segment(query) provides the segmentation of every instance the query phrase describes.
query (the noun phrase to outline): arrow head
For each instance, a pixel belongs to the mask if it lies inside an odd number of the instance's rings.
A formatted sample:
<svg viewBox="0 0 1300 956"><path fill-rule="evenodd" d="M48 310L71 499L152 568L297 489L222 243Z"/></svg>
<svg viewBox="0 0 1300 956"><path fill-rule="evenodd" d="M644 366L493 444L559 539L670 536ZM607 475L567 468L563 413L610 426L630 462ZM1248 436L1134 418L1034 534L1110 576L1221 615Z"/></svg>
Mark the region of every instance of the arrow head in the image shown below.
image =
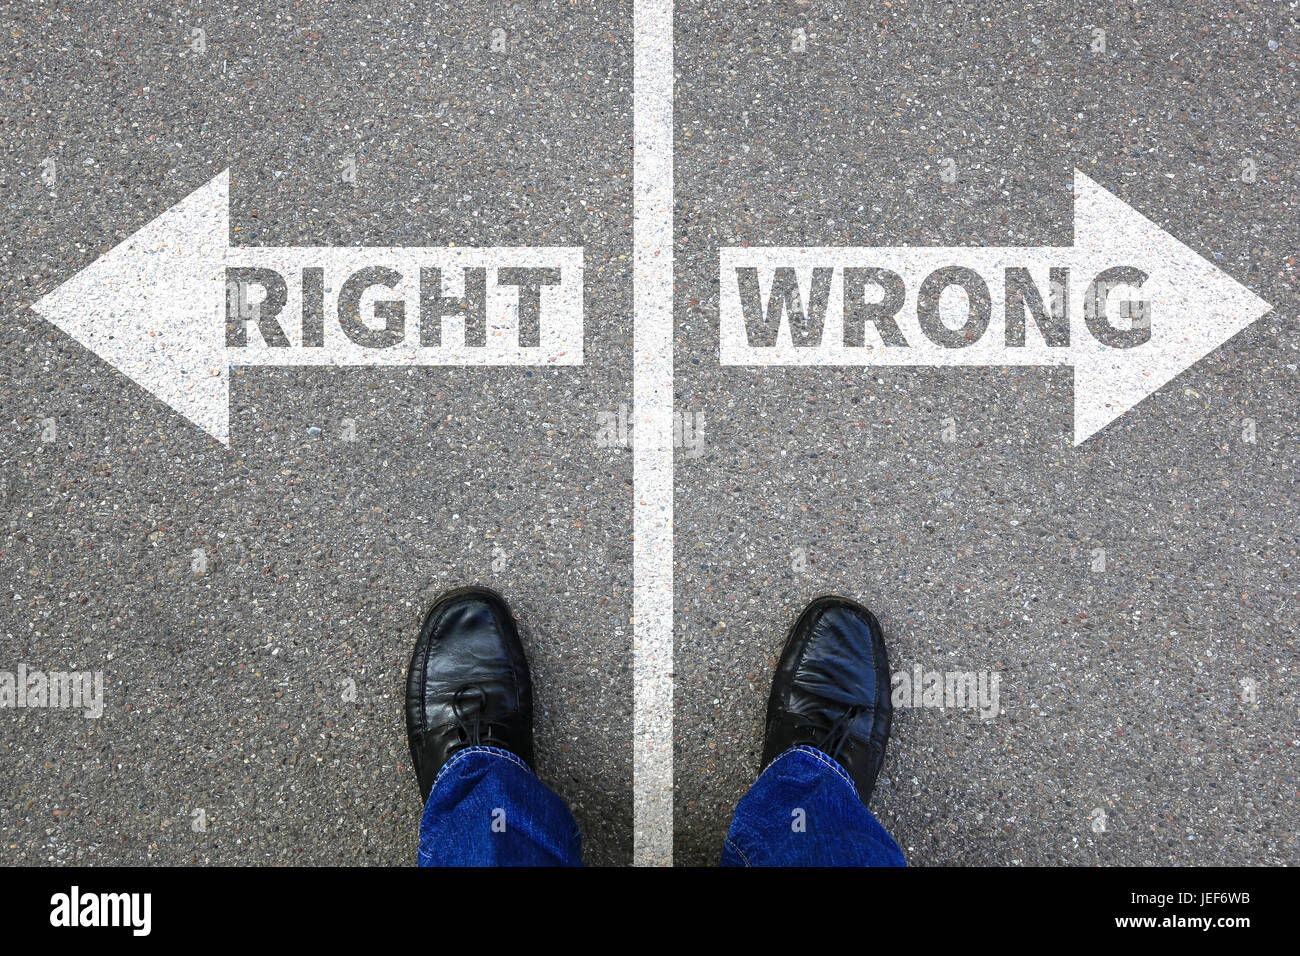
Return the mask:
<svg viewBox="0 0 1300 956"><path fill-rule="evenodd" d="M1127 349L1115 348L1098 342L1078 325L1074 347L1075 379L1075 409L1074 442L1077 446L1268 312L1270 305L1081 172L1075 170L1075 252L1078 263L1093 274L1115 265L1136 266L1150 276L1141 288L1126 294L1117 289L1111 298L1111 310L1118 310L1118 301L1132 296L1150 302L1151 337L1145 344Z"/></svg>
<svg viewBox="0 0 1300 956"><path fill-rule="evenodd" d="M33 307L39 314L221 442L229 444L229 363L224 341L223 263L229 238L229 175L227 169L37 302Z"/></svg>

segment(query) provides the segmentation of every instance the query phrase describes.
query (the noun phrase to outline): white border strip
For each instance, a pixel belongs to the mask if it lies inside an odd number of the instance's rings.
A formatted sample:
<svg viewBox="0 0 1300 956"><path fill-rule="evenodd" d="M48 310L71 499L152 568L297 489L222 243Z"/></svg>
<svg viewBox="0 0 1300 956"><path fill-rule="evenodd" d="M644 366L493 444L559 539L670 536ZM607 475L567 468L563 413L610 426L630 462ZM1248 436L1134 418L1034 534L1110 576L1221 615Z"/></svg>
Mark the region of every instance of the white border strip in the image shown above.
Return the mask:
<svg viewBox="0 0 1300 956"><path fill-rule="evenodd" d="M633 738L634 865L671 866L673 845L673 510L673 52L672 0L634 0L634 211L633 215L634 365L633 373L634 409L634 569L634 715Z"/></svg>

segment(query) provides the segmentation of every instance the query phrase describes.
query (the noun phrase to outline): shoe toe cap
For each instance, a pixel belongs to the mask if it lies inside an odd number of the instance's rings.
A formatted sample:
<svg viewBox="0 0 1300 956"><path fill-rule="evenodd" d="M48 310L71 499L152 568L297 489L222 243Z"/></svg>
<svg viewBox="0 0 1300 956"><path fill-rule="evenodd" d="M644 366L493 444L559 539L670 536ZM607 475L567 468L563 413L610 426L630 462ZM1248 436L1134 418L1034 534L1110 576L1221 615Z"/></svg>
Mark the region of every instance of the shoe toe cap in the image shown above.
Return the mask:
<svg viewBox="0 0 1300 956"><path fill-rule="evenodd" d="M803 652L793 675L793 683L801 690L844 704L871 707L888 702L889 666L881 629L868 610L843 599L825 599L821 605L812 607L804 623L805 635Z"/></svg>

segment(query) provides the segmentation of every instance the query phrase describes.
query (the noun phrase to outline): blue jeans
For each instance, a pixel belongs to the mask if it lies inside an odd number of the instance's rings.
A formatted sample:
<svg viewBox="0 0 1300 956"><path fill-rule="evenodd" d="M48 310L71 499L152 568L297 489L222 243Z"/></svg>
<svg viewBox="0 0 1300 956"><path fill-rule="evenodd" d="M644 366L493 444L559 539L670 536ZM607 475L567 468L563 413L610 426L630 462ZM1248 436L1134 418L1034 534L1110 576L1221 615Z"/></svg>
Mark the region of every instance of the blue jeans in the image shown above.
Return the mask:
<svg viewBox="0 0 1300 956"><path fill-rule="evenodd" d="M771 762L739 802L724 845L721 866L905 866L902 850L862 802L849 775L833 758L811 747L800 746L785 751Z"/></svg>
<svg viewBox="0 0 1300 956"><path fill-rule="evenodd" d="M576 821L561 798L543 784L521 759L497 747L469 747L454 754L436 777L421 820L418 860L419 866L581 866L581 838Z"/></svg>
<svg viewBox="0 0 1300 956"><path fill-rule="evenodd" d="M491 747L471 747L456 754L440 771L422 816L418 860L420 866L580 865L581 838L575 821L563 801L513 754ZM769 765L739 803L722 853L722 866L902 866L906 863L899 847L859 799L856 788L842 767L828 756L810 747L796 747L783 753Z"/></svg>

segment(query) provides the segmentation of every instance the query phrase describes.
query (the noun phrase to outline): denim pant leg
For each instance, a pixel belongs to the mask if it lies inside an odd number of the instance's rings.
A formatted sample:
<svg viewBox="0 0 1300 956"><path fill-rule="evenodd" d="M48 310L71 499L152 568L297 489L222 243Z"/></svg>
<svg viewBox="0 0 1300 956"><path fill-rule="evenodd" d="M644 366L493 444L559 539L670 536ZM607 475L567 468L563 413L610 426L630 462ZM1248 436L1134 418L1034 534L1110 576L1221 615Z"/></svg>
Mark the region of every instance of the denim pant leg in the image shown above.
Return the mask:
<svg viewBox="0 0 1300 956"><path fill-rule="evenodd" d="M421 821L418 857L419 866L581 866L581 837L576 822L562 799L552 791L516 756L501 749L479 746L458 751L438 773Z"/></svg>
<svg viewBox="0 0 1300 956"><path fill-rule="evenodd" d="M764 771L738 804L725 844L720 865L726 866L906 866L901 849L860 800L857 789L845 770L829 756L813 748L801 746L783 752Z"/></svg>

